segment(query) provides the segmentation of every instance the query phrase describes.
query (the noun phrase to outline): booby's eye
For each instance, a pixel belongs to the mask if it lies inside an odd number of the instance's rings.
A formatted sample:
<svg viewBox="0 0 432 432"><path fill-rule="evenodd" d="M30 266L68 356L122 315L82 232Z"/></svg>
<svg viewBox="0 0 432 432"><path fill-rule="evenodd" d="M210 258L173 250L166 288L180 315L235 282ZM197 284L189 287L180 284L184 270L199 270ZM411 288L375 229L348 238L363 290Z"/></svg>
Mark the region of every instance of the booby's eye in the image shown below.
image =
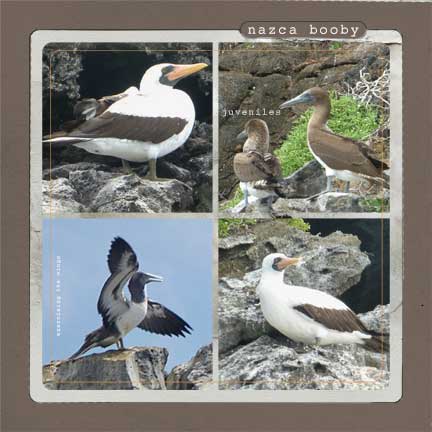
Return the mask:
<svg viewBox="0 0 432 432"><path fill-rule="evenodd" d="M174 66L172 65L167 65L169 66L165 66L161 71L163 76L164 75L168 73L173 71L174 70Z"/></svg>
<svg viewBox="0 0 432 432"><path fill-rule="evenodd" d="M164 85L166 85L172 87L176 84L178 80L174 80L170 79L170 75L169 74L173 72L175 69L174 65L167 65L161 69L161 75L159 79L159 82Z"/></svg>
<svg viewBox="0 0 432 432"><path fill-rule="evenodd" d="M278 257L274 259L272 266L273 269L277 271L281 271L284 269L280 269L278 266L278 264L281 260L282 262L282 258L280 257Z"/></svg>

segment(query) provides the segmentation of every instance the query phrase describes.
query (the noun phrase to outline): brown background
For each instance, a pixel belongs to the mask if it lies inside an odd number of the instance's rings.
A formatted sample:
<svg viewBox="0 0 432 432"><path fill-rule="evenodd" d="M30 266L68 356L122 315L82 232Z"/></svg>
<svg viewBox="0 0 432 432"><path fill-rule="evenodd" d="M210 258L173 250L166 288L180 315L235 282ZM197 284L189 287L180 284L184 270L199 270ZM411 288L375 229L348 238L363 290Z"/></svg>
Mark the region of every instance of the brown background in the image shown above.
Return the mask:
<svg viewBox="0 0 432 432"><path fill-rule="evenodd" d="M271 430L318 431L429 431L431 427L431 383L430 379L431 291L430 231L431 221L431 81L431 4L423 3L227 1L200 2L64 1L2 1L1 36L2 64L1 140L2 254L1 297L2 431L73 431L96 430L102 431L175 430L267 431ZM29 88L30 33L38 29L237 29L245 21L298 20L325 21L349 20L364 22L369 29L396 29L403 35L404 119L405 261L404 304L404 364L403 397L396 403L352 404L180 404L37 404L29 398Z"/></svg>

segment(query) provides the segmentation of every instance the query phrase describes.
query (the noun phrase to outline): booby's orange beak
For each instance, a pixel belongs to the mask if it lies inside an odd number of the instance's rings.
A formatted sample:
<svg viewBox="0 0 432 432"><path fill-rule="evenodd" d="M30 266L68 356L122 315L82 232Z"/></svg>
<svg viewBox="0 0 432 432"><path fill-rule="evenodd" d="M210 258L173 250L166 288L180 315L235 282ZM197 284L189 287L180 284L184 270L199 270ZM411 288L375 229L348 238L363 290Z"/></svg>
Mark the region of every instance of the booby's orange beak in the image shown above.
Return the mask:
<svg viewBox="0 0 432 432"><path fill-rule="evenodd" d="M286 258L279 261L276 265L276 267L280 270L282 270L291 265L295 265L301 262L302 261L302 257L299 257L295 258Z"/></svg>
<svg viewBox="0 0 432 432"><path fill-rule="evenodd" d="M169 79L167 80L173 81L184 78L185 77L197 72L209 66L205 63L195 63L197 64L183 65L173 65L174 69L165 76Z"/></svg>

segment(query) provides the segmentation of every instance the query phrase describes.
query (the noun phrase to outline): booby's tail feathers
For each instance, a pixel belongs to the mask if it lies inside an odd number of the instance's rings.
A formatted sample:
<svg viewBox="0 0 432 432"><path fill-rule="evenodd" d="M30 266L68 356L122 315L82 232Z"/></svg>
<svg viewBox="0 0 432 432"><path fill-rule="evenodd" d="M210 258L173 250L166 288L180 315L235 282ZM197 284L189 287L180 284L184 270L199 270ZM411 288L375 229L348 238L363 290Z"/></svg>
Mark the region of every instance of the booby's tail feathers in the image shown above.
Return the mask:
<svg viewBox="0 0 432 432"><path fill-rule="evenodd" d="M373 333L371 338L366 340L365 341L364 348L369 349L367 350L377 352L379 353L384 352L388 352L389 350L388 335L385 334Z"/></svg>
<svg viewBox="0 0 432 432"><path fill-rule="evenodd" d="M66 145L75 144L85 141L89 141L91 139L85 138L78 138L69 136L65 136L65 132L57 132L59 133L55 133L50 136L45 136L42 142L45 144L55 144L57 145L62 144Z"/></svg>
<svg viewBox="0 0 432 432"><path fill-rule="evenodd" d="M91 344L88 340L86 343L85 341L81 347L80 347L78 351L76 351L73 355L69 357L69 361L70 360L74 359L80 356L92 348L96 347L98 345L95 343L91 342Z"/></svg>
<svg viewBox="0 0 432 432"><path fill-rule="evenodd" d="M98 346L107 346L114 342L108 343L104 343L107 338L107 331L104 327L100 327L87 335L83 344L69 359L74 359L80 356L91 349Z"/></svg>

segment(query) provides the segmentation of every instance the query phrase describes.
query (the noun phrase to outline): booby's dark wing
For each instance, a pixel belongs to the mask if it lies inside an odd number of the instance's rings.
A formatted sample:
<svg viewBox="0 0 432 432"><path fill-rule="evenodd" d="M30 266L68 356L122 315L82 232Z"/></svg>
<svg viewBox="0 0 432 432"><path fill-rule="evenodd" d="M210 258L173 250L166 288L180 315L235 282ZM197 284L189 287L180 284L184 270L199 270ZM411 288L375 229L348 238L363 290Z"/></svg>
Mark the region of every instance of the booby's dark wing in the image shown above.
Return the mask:
<svg viewBox="0 0 432 432"><path fill-rule="evenodd" d="M258 152L251 151L249 152L245 152L237 153L234 157L234 172L241 182L248 182L262 180L268 180L279 177L281 174L279 159L269 153L264 155Z"/></svg>
<svg viewBox="0 0 432 432"><path fill-rule="evenodd" d="M146 114L151 108L145 106L146 100L144 96L138 95L133 95L115 102L111 107L100 115L90 119L80 125L68 134L68 137L84 140L99 138L112 138L125 139L157 144L162 142L175 135L180 134L189 122L185 118L160 116L151 117ZM141 115L137 107L144 104Z"/></svg>
<svg viewBox="0 0 432 432"><path fill-rule="evenodd" d="M147 313L143 321L137 326L142 329L154 333L171 336L180 336L185 337L185 333L190 334L192 327L176 314L164 306L159 303L148 300L148 306Z"/></svg>
<svg viewBox="0 0 432 432"><path fill-rule="evenodd" d="M104 326L108 327L114 322L116 318L128 309L128 305L125 301L123 294L123 288L128 279L137 271L139 266L135 252L127 242L120 237L116 237L113 241L108 256L108 265L111 275L106 281L103 287L97 303L98 312L102 315Z"/></svg>
<svg viewBox="0 0 432 432"><path fill-rule="evenodd" d="M362 322L352 310L347 307L344 309L335 309L320 307L309 304L303 304L294 307L294 309L303 315L321 324L326 328L342 332L352 332L357 331L371 336L371 339L364 339L364 348L377 352L389 351L388 335L368 330Z"/></svg>
<svg viewBox="0 0 432 432"><path fill-rule="evenodd" d="M295 310L315 321L330 329L342 332L349 332L358 331L369 335L369 332L362 322L352 310L347 307L344 309L335 309L320 307L309 304L303 304L294 307Z"/></svg>
<svg viewBox="0 0 432 432"><path fill-rule="evenodd" d="M347 170L368 177L374 178L383 176L383 171L389 168L386 164L373 156L370 148L364 143L334 134L332 132L321 129L314 129L308 135L309 144L315 156L325 163L329 167L335 170Z"/></svg>

